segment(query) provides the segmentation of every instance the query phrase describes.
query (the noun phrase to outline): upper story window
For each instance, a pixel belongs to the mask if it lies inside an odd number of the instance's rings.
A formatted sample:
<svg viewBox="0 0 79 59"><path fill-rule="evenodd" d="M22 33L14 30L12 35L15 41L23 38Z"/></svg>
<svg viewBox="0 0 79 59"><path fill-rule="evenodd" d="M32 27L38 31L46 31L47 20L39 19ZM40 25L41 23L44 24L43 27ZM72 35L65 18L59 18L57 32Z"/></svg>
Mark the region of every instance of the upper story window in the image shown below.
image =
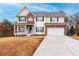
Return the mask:
<svg viewBox="0 0 79 59"><path fill-rule="evenodd" d="M57 18L51 17L50 18L50 22L57 22Z"/></svg>
<svg viewBox="0 0 79 59"><path fill-rule="evenodd" d="M19 22L23 22L26 21L26 17L19 17Z"/></svg>
<svg viewBox="0 0 79 59"><path fill-rule="evenodd" d="M44 17L36 17L36 21L39 22L44 22Z"/></svg>
<svg viewBox="0 0 79 59"><path fill-rule="evenodd" d="M50 23L64 23L64 17L48 17L46 21Z"/></svg>
<svg viewBox="0 0 79 59"><path fill-rule="evenodd" d="M32 17L30 16L28 19L28 21L33 21Z"/></svg>
<svg viewBox="0 0 79 59"><path fill-rule="evenodd" d="M64 17L59 17L59 21L60 23L64 23Z"/></svg>

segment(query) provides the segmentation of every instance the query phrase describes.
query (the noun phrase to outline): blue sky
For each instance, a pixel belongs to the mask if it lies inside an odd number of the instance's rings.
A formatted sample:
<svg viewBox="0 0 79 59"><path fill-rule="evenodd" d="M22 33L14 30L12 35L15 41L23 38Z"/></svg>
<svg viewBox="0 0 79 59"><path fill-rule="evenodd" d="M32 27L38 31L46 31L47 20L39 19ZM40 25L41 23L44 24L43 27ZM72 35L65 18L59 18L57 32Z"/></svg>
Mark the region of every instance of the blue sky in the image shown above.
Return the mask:
<svg viewBox="0 0 79 59"><path fill-rule="evenodd" d="M77 3L72 3L74 4L70 3L26 3L28 4L21 3L23 4L19 3L15 4L16 3L8 3L2 4L4 3L1 4L0 2L0 21L4 20L2 19L7 19L12 22L14 22L16 19L16 14L25 6L31 11L41 11L54 12L63 10L66 14L67 15L69 16L74 14L78 12L79 10L79 4Z"/></svg>

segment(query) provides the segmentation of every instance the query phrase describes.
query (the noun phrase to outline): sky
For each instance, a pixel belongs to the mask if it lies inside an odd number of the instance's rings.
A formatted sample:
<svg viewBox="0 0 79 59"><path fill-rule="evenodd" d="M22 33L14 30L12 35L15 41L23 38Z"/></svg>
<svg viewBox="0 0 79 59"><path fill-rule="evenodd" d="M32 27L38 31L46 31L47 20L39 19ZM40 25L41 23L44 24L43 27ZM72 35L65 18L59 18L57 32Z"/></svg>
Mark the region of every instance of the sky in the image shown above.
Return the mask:
<svg viewBox="0 0 79 59"><path fill-rule="evenodd" d="M62 10L67 14L65 15L70 16L76 14L78 11L79 13L79 4L77 3L0 3L0 21L4 20L5 19L9 20L10 22L14 22L16 20L16 16L21 9L26 6L31 12L41 11L52 12L57 12Z"/></svg>

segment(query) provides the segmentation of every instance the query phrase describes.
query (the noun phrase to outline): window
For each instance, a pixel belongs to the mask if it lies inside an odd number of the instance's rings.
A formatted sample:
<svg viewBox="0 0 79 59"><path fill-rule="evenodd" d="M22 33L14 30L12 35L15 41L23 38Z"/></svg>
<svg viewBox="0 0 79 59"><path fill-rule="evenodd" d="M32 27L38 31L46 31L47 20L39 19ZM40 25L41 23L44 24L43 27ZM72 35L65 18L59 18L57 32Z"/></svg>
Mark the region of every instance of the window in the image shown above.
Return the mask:
<svg viewBox="0 0 79 59"><path fill-rule="evenodd" d="M47 17L47 18L46 22L50 22L50 17Z"/></svg>
<svg viewBox="0 0 79 59"><path fill-rule="evenodd" d="M29 16L28 21L33 21L32 17L30 17Z"/></svg>
<svg viewBox="0 0 79 59"><path fill-rule="evenodd" d="M23 27L19 27L19 32L24 32L25 30L25 28Z"/></svg>
<svg viewBox="0 0 79 59"><path fill-rule="evenodd" d="M64 18L62 17L60 17L59 20L60 23L64 23Z"/></svg>
<svg viewBox="0 0 79 59"><path fill-rule="evenodd" d="M57 22L57 18L51 17L50 18L50 22L56 23Z"/></svg>
<svg viewBox="0 0 79 59"><path fill-rule="evenodd" d="M19 21L22 22L22 21L26 21L26 17L19 17Z"/></svg>
<svg viewBox="0 0 79 59"><path fill-rule="evenodd" d="M44 32L44 27L36 27L36 32Z"/></svg>
<svg viewBox="0 0 79 59"><path fill-rule="evenodd" d="M39 22L43 22L44 21L44 17L36 17L36 21Z"/></svg>

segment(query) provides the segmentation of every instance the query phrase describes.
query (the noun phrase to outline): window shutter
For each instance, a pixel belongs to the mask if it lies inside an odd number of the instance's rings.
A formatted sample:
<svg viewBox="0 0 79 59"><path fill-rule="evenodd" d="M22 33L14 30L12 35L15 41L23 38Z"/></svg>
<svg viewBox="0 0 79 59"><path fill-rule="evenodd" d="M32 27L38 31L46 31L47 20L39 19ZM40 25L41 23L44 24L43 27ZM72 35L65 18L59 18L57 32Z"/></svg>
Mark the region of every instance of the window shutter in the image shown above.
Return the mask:
<svg viewBox="0 0 79 59"><path fill-rule="evenodd" d="M20 31L20 27L18 27L19 29L19 33Z"/></svg>
<svg viewBox="0 0 79 59"><path fill-rule="evenodd" d="M57 16L57 23L59 21Z"/></svg>
<svg viewBox="0 0 79 59"><path fill-rule="evenodd" d="M36 33L37 31L37 26L36 28Z"/></svg>
<svg viewBox="0 0 79 59"><path fill-rule="evenodd" d="M44 17L43 15L43 20L41 21L44 21Z"/></svg>
<svg viewBox="0 0 79 59"><path fill-rule="evenodd" d="M18 17L18 18L20 22L20 17Z"/></svg>
<svg viewBox="0 0 79 59"><path fill-rule="evenodd" d="M44 27L42 27L42 32L44 32Z"/></svg>
<svg viewBox="0 0 79 59"><path fill-rule="evenodd" d="M52 17L50 17L50 22L52 22Z"/></svg>
<svg viewBox="0 0 79 59"><path fill-rule="evenodd" d="M37 18L36 16L36 20L37 22Z"/></svg>
<svg viewBox="0 0 79 59"><path fill-rule="evenodd" d="M26 22L26 18L25 16L25 20Z"/></svg>

